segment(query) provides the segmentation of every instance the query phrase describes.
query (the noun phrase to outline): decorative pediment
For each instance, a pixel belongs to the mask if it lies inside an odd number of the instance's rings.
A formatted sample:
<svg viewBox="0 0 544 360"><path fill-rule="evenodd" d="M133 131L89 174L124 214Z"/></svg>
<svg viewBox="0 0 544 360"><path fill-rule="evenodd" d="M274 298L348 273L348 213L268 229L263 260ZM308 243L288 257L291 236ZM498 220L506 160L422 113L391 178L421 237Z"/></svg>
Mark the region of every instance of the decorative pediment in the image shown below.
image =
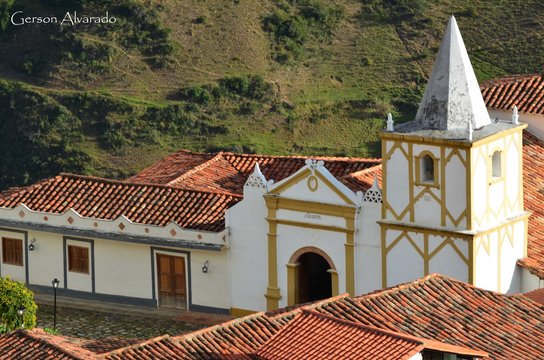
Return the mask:
<svg viewBox="0 0 544 360"><path fill-rule="evenodd" d="M381 190L378 183L377 177L374 177L373 184L371 188L366 192L363 198L363 201L367 202L378 203L382 203L382 195Z"/></svg>
<svg viewBox="0 0 544 360"><path fill-rule="evenodd" d="M244 187L257 188L268 190L268 184L265 177L264 176L260 170L260 168L258 162L256 162L255 165L253 173L249 176L244 185Z"/></svg>
<svg viewBox="0 0 544 360"><path fill-rule="evenodd" d="M328 171L321 160L307 159L304 166L295 173L272 186L269 187L270 193L280 195L284 197L309 201L319 202L343 205L353 205L357 204L357 195L338 180Z"/></svg>

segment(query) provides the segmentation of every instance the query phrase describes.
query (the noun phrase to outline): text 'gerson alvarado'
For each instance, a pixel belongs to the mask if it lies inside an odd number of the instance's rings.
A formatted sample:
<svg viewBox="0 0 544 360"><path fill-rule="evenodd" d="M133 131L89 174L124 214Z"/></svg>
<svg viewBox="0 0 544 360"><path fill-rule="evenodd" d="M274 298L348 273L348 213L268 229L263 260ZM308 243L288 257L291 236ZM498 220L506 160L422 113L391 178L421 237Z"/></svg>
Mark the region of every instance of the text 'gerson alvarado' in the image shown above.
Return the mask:
<svg viewBox="0 0 544 360"><path fill-rule="evenodd" d="M61 21L55 16L24 16L23 11L16 11L11 16L10 20L13 25L18 26L29 24L54 24L67 25L90 24L114 24L117 20L114 16L110 16L107 10L103 16L96 16L78 15L77 11L70 12L66 12Z"/></svg>

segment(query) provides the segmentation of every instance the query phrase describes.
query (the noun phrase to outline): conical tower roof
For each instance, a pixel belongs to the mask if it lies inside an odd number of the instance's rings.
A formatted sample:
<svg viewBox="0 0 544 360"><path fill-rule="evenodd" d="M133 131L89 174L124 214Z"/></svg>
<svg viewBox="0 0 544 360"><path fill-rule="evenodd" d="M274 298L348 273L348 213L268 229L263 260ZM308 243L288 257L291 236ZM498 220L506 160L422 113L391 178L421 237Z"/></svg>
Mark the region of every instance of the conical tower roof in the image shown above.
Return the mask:
<svg viewBox="0 0 544 360"><path fill-rule="evenodd" d="M467 129L468 122L471 121L475 130L491 123L481 92L455 18L452 15L450 19L422 100L414 122L419 124L420 129L452 130L457 129Z"/></svg>

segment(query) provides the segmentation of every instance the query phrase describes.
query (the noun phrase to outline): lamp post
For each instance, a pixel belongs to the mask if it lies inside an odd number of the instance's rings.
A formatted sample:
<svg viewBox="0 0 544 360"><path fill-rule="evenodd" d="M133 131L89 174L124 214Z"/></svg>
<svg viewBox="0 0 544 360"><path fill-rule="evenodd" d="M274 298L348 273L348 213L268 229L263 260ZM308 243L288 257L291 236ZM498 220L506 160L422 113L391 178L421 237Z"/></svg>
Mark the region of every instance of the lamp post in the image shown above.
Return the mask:
<svg viewBox="0 0 544 360"><path fill-rule="evenodd" d="M21 326L19 327L24 328L24 320L23 316L26 309L22 306L21 305L17 311L17 313L19 317Z"/></svg>
<svg viewBox="0 0 544 360"><path fill-rule="evenodd" d="M56 277L53 281L52 279L52 284L54 291L54 322L53 329L56 330L56 313L57 307L56 305L57 289L59 285L60 282Z"/></svg>

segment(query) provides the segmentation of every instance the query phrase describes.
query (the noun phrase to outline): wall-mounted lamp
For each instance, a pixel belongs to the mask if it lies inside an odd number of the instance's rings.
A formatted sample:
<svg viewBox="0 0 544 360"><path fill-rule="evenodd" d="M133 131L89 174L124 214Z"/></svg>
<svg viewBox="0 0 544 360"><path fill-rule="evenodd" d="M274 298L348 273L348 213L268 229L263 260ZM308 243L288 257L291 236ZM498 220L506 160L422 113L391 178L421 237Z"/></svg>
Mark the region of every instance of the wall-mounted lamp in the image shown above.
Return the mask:
<svg viewBox="0 0 544 360"><path fill-rule="evenodd" d="M204 273L208 273L209 269L209 262L207 259L204 263L204 264L202 268L202 272Z"/></svg>
<svg viewBox="0 0 544 360"><path fill-rule="evenodd" d="M31 241L31 243L28 248L30 252L31 251L34 251L35 249L35 245L34 245L36 241L36 240L34 237Z"/></svg>

